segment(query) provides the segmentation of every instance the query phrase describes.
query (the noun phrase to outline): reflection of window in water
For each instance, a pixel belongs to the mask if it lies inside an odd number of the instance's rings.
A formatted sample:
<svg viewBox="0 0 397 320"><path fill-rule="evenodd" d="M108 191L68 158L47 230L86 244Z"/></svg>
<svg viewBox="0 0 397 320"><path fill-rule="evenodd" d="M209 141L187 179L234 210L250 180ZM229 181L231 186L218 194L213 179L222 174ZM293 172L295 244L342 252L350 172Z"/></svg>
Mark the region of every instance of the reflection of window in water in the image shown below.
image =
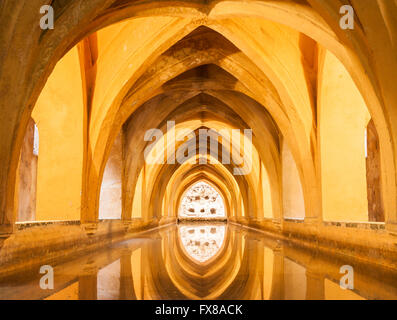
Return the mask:
<svg viewBox="0 0 397 320"><path fill-rule="evenodd" d="M191 187L185 194L181 202L179 213L179 217L189 218L187 217L196 218L217 218L225 216L225 210L223 200L219 193L211 186L204 182L198 182Z"/></svg>
<svg viewBox="0 0 397 320"><path fill-rule="evenodd" d="M183 245L187 253L194 259L200 262L204 262L208 260L217 254L221 248L225 237L225 225L206 225L194 226L188 225L190 226L179 226L179 234L181 238L182 245Z"/></svg>

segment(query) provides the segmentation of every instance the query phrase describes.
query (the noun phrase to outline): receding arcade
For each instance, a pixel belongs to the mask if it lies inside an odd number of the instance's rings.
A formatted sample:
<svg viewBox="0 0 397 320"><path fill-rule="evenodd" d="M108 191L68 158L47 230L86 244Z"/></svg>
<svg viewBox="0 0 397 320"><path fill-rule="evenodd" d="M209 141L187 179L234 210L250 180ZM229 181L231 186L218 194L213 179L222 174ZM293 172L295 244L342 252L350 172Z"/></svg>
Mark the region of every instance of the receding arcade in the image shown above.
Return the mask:
<svg viewBox="0 0 397 320"><path fill-rule="evenodd" d="M0 81L7 81L11 93L0 104L1 116L0 233L5 244L12 247L23 235L23 224L46 221L54 228L80 225L73 232L73 239L101 236L111 231L123 235L176 223L179 217L197 217L195 210L204 210L206 218L213 215L233 223L307 241L316 240L325 243L344 241L345 249L353 255L356 243L378 250L384 241L389 244L383 253L396 251L389 240L397 225L396 160L396 94L390 70L373 62L392 56L392 48L382 48L371 33L369 44L361 39L362 26L350 34L338 27L335 1L241 1L145 2L96 0L69 4L57 19L54 31L34 31L35 47L25 52L25 60L20 77L4 76ZM213 193L213 203L206 209L192 204L193 189L202 183ZM361 6L357 3L357 13L365 24L375 24ZM361 228L350 228L351 236L341 241L338 235L346 233L346 223L359 224ZM10 71L16 64L8 57L0 65ZM35 125L40 138L38 152L34 152ZM199 130L209 133L203 146ZM9 38L10 48L18 47L18 41ZM380 234L370 233L373 226L384 231ZM392 34L397 28L384 24ZM248 139L244 130L250 130L252 136ZM28 24L20 24L21 33ZM41 2L33 0L32 7Z"/></svg>

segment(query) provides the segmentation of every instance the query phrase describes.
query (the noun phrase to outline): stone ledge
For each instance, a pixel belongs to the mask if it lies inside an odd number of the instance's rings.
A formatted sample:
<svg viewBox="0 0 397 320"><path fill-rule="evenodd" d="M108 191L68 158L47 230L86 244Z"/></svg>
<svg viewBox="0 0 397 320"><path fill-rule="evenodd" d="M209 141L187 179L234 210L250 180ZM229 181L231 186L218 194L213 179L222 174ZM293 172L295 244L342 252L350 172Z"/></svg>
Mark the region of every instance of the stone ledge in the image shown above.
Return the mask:
<svg viewBox="0 0 397 320"><path fill-rule="evenodd" d="M337 255L343 257L351 257L375 265L395 269L397 268L397 238L389 233L385 229L383 223L353 223L347 222L346 227L343 223L337 222L314 225L303 221L299 223L293 221L283 220L282 229L277 229L276 225L272 226L272 222L268 221L265 223L250 225L245 222L234 222L234 224L242 226L246 228L261 232L278 239L287 241L295 245L314 250L319 250L327 254Z"/></svg>
<svg viewBox="0 0 397 320"><path fill-rule="evenodd" d="M15 224L16 228L18 231L34 227L39 227L53 225L80 225L80 221L78 220L57 220L55 221L32 221L22 222L18 222Z"/></svg>
<svg viewBox="0 0 397 320"><path fill-rule="evenodd" d="M285 217L283 220L287 222L299 223L303 223L306 221L303 219L295 218L291 218Z"/></svg>
<svg viewBox="0 0 397 320"><path fill-rule="evenodd" d="M87 235L86 231L79 221L55 221L31 222L18 223L16 231L3 241L3 245L0 248L0 278L6 277L24 270L30 270L45 264L56 264L88 253L111 245L115 243L133 238L137 233L150 230L150 227L157 227L158 224L149 223L146 227L142 220L135 225L134 232L126 232L124 223L120 220L103 220L98 222L96 232L91 235Z"/></svg>
<svg viewBox="0 0 397 320"><path fill-rule="evenodd" d="M179 222L217 222L227 222L227 218L221 217L217 217L213 218L209 217L204 218L198 217L180 217L176 220Z"/></svg>
<svg viewBox="0 0 397 320"><path fill-rule="evenodd" d="M383 230L387 229L385 223L379 222L342 222L324 221L323 224L325 226L331 226L349 228L365 229L378 230Z"/></svg>

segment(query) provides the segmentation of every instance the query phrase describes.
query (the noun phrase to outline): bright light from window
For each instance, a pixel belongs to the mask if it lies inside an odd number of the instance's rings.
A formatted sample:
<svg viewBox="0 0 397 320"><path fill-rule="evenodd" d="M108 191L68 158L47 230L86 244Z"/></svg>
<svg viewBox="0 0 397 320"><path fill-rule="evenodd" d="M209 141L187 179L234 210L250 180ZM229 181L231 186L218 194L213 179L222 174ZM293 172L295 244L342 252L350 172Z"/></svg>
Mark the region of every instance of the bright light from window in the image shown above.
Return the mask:
<svg viewBox="0 0 397 320"><path fill-rule="evenodd" d="M39 150L39 133L38 128L36 124L34 124L34 135L33 150L33 154L37 156L38 156Z"/></svg>
<svg viewBox="0 0 397 320"><path fill-rule="evenodd" d="M225 209L222 197L220 195L214 188L207 183L203 182L198 182L191 187L185 194L181 202L179 210L179 216L183 218L216 218L225 217Z"/></svg>

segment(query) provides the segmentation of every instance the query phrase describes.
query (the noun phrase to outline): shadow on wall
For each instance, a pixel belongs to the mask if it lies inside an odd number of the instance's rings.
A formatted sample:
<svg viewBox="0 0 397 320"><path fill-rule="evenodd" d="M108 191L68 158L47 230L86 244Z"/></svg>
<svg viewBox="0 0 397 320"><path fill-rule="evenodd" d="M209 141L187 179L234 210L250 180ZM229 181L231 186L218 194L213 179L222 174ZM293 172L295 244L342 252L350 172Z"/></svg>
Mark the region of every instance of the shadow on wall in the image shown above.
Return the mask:
<svg viewBox="0 0 397 320"><path fill-rule="evenodd" d="M38 155L39 147L39 135L37 127L33 119L30 118L22 145L19 163L18 166L15 199L17 214L17 222L34 221L36 217L36 202L37 180Z"/></svg>

